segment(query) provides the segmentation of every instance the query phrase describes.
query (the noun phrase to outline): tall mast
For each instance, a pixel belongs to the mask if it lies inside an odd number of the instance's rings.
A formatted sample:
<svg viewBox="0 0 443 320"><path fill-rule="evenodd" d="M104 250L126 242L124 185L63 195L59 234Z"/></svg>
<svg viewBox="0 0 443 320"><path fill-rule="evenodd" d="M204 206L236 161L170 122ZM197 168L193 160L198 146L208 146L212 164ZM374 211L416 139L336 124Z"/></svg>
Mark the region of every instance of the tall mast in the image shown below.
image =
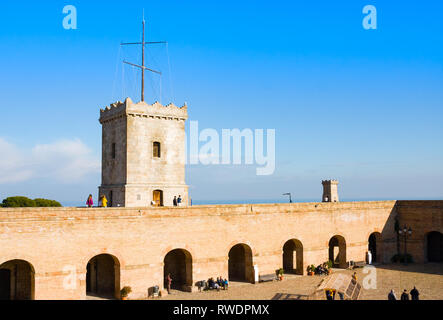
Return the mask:
<svg viewBox="0 0 443 320"><path fill-rule="evenodd" d="M145 44L144 46L145 40L145 21L143 16L142 26L143 24L142 41L142 66L144 66L145 55L144 54ZM141 101L144 101L144 68L141 68L142 74L141 93Z"/></svg>
<svg viewBox="0 0 443 320"><path fill-rule="evenodd" d="M154 70L149 68L145 66L145 45L148 44L164 44L168 43L164 41L150 42L145 42L145 21L144 16L143 14L142 27L143 25L142 36L142 42L126 43L121 43L121 45L141 45L142 47L142 63L143 64L139 65L125 61L123 61L123 63L128 64L135 67L140 68L142 73L141 82L141 101L145 101L144 98L144 71L146 70L159 74L159 75L163 74L159 71Z"/></svg>

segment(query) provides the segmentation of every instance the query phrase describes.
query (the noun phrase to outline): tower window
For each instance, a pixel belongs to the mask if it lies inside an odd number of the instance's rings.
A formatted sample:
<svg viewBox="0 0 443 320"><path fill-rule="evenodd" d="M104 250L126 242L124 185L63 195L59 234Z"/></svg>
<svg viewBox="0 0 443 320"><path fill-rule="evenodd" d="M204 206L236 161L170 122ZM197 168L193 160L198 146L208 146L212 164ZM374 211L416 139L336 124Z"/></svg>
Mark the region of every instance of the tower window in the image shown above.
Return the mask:
<svg viewBox="0 0 443 320"><path fill-rule="evenodd" d="M114 143L112 143L112 154L111 152L112 159L115 159L116 155L116 144Z"/></svg>
<svg viewBox="0 0 443 320"><path fill-rule="evenodd" d="M153 157L156 158L160 158L161 156L161 149L160 142L153 142Z"/></svg>

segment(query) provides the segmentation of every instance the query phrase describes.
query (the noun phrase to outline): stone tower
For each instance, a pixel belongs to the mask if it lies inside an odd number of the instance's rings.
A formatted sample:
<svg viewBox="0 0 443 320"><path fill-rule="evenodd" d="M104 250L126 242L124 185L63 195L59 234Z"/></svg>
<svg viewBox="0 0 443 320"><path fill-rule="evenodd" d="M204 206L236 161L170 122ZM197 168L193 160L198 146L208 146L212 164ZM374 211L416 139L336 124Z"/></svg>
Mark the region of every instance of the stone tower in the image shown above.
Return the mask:
<svg viewBox="0 0 443 320"><path fill-rule="evenodd" d="M185 183L185 122L188 116L186 104L180 108L172 104L164 106L157 102L151 105L144 102L133 103L129 97L123 102L116 102L105 108L100 110L100 122L102 126L102 180L98 195L106 195L108 202L108 206L142 207L154 205L159 206L172 206L174 196L181 196L183 206L188 204L188 187Z"/></svg>
<svg viewBox="0 0 443 320"><path fill-rule="evenodd" d="M326 180L322 181L323 191L322 202L339 202L338 191L338 181L336 180Z"/></svg>

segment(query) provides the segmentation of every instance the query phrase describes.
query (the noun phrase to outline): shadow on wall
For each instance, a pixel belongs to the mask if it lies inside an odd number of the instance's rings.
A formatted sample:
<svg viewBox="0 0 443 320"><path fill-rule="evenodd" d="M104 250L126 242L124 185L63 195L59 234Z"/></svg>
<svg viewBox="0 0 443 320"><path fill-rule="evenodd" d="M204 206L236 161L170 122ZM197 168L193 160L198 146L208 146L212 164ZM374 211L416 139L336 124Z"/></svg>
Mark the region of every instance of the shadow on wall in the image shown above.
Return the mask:
<svg viewBox="0 0 443 320"><path fill-rule="evenodd" d="M382 261L388 265L379 266L380 268L438 274L443 274L443 217L442 213L443 205L442 201L423 200L411 201L405 201L397 201L381 233L382 247L383 252L382 257ZM391 260L394 253L402 256L406 254L412 256L414 267L410 267L406 269L402 263L394 264ZM398 230L405 227L411 228L412 232L407 236L400 235ZM429 268L419 267L423 263L430 264L435 262L435 267ZM374 237L370 241L373 247Z"/></svg>

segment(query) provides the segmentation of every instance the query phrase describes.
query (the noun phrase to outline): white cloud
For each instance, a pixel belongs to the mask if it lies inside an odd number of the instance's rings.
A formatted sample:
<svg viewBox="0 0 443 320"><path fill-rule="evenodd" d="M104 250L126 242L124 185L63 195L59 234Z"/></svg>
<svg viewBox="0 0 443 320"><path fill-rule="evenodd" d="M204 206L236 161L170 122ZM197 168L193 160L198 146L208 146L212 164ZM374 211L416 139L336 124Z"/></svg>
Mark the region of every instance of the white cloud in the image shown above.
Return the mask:
<svg viewBox="0 0 443 320"><path fill-rule="evenodd" d="M0 137L0 183L11 183L24 181L28 179L32 176L32 171L26 167L25 163L26 159L20 150Z"/></svg>
<svg viewBox="0 0 443 320"><path fill-rule="evenodd" d="M47 144L39 144L30 149L22 149L0 138L0 184L13 183L27 181L33 179L43 179L54 180L60 183L68 183L77 182L92 174L100 172L100 160L80 139L66 139Z"/></svg>

